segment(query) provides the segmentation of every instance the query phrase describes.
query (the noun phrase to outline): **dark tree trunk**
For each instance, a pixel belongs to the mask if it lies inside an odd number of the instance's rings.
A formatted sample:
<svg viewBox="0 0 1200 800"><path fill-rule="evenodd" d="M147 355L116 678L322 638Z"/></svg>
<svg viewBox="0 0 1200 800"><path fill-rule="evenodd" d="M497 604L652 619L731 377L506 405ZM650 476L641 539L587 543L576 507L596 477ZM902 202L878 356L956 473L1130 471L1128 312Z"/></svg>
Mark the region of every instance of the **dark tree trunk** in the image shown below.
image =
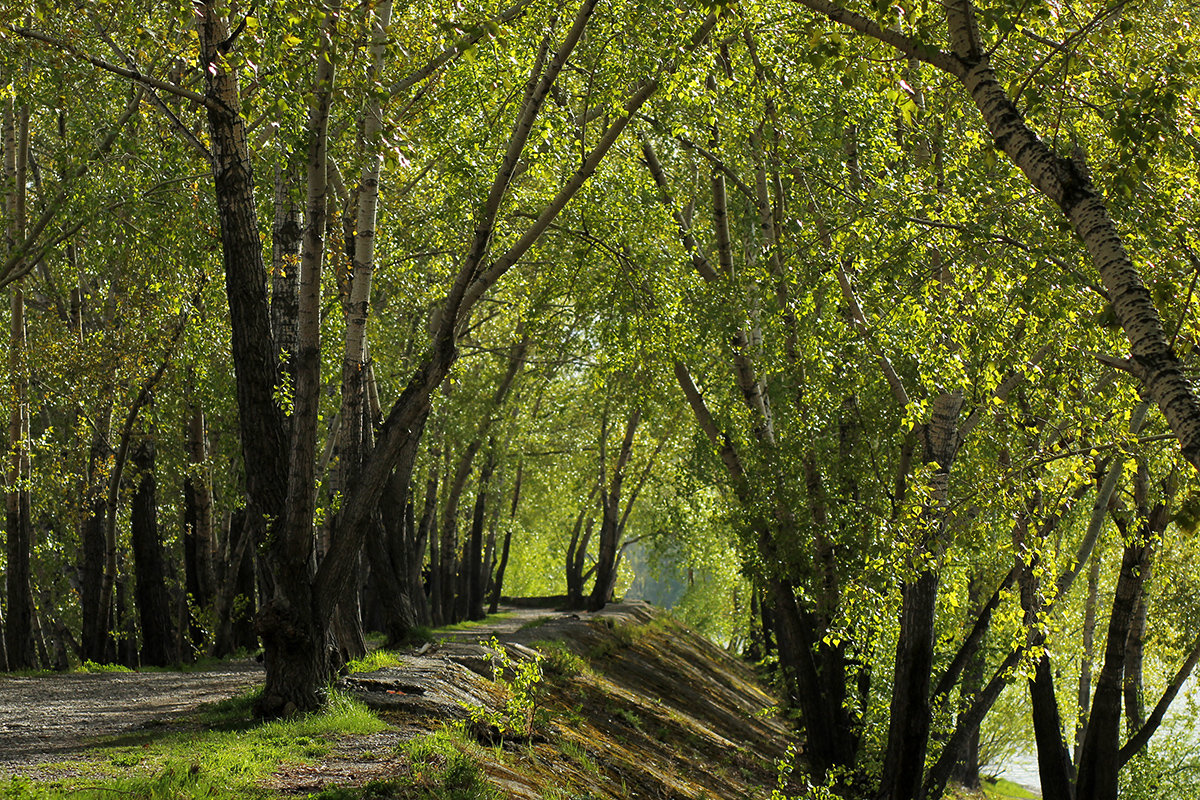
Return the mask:
<svg viewBox="0 0 1200 800"><path fill-rule="evenodd" d="M1083 800L1117 800L1119 764L1118 754L1120 747L1122 683L1126 644L1143 578L1138 568L1145 556L1143 551L1150 544L1138 544L1125 547L1109 622L1103 665L1098 676L1087 726L1085 730L1078 769L1077 796Z"/></svg>
<svg viewBox="0 0 1200 800"><path fill-rule="evenodd" d="M433 625L433 617L430 601L432 594L432 587L426 587L424 581L425 550L436 546L436 538L433 534L436 523L438 476L436 469L431 469L426 485L426 491L422 516L417 528L407 564L407 578L410 596L414 601L417 623L421 625ZM430 564L435 562L434 553L431 553Z"/></svg>
<svg viewBox="0 0 1200 800"><path fill-rule="evenodd" d="M760 623L761 617L758 588L756 587L751 590L749 633L743 655L750 663L758 663L764 658L765 652L764 644L765 632Z"/></svg>
<svg viewBox="0 0 1200 800"><path fill-rule="evenodd" d="M155 446L150 439L142 439L132 453L132 461L140 476L131 507L131 543L136 580L135 585L135 599L140 625L142 645L141 663L151 666L165 666L174 662L173 606L166 582L166 563L158 530L157 513Z"/></svg>
<svg viewBox="0 0 1200 800"><path fill-rule="evenodd" d="M982 640L974 649L964 668L960 688L960 713L967 712L984 683L985 660ZM965 755L956 766L954 779L967 788L980 791L982 785L981 781L979 757L980 753L980 731L977 725L969 735ZM969 607L977 619L985 613L984 576L978 569L973 575L968 587Z"/></svg>
<svg viewBox="0 0 1200 800"><path fill-rule="evenodd" d="M34 626L30 558L32 546L32 526L30 502L30 493L26 487L8 494L7 535L7 591L8 617L6 627L3 631L9 668L14 670L31 669L37 667L34 643Z"/></svg>
<svg viewBox="0 0 1200 800"><path fill-rule="evenodd" d="M934 647L934 617L939 581L936 573L927 570L903 586L900 634L896 652L894 693L891 704L888 759L885 763L882 796L891 800L910 800L918 795L924 776L924 767L931 722L930 688Z"/></svg>
<svg viewBox="0 0 1200 800"><path fill-rule="evenodd" d="M256 568L256 559L252 549L248 549L235 567L234 580L234 595L231 624L231 642L233 649L251 652L259 648L259 635L256 623L256 615L259 610Z"/></svg>
<svg viewBox="0 0 1200 800"><path fill-rule="evenodd" d="M845 663L838 651L819 641L812 625L811 615L801 609L796 600L794 588L784 581L772 581L770 591L778 637L777 642L779 659L802 717L808 743L806 756L815 774L822 779L834 768L853 768L857 754L857 740L845 701ZM841 672L841 677L830 673Z"/></svg>
<svg viewBox="0 0 1200 800"><path fill-rule="evenodd" d="M567 553L567 607L573 609L581 609L585 607L583 591L587 578L595 569L585 573L584 566L595 523L595 517L590 507L594 494L589 496L577 519Z"/></svg>
<svg viewBox="0 0 1200 800"><path fill-rule="evenodd" d="M523 474L523 462L519 461L514 482L512 499L510 507L510 521L506 529L499 560L492 586L489 608L489 613L496 614L502 595L503 584L509 556L513 529L521 495L521 489Z"/></svg>
<svg viewBox="0 0 1200 800"><path fill-rule="evenodd" d="M110 612L101 608L102 586L106 542L104 529L106 509L101 489L101 495L92 497L80 530L81 540L81 556L79 568L81 581L80 596L82 627L82 648L84 661L103 663L110 648Z"/></svg>
<svg viewBox="0 0 1200 800"><path fill-rule="evenodd" d="M124 570L124 555L122 555L120 571L114 581L115 593L115 622L116 638L113 642L114 651L109 654L108 661L115 662L132 669L140 667L135 616L130 611L128 603L127 577Z"/></svg>
<svg viewBox="0 0 1200 800"><path fill-rule="evenodd" d="M481 440L475 439L468 446L459 459L451 481L446 488L446 498L443 516L439 550L441 564L439 572L440 594L438 602L443 618L436 624L451 624L461 620L460 608L455 604L462 593L458 592L460 567L458 525L458 510L463 490L472 469L473 460L481 445Z"/></svg>
<svg viewBox="0 0 1200 800"><path fill-rule="evenodd" d="M189 597L189 628L191 649L196 653L204 652L207 634L204 623L213 624L217 622L210 618L215 604L218 587L215 568L216 552L212 513L213 502L211 484L206 470L207 446L204 413L198 405L192 405L186 432L188 440L188 471L183 481L184 509L183 541L186 590Z"/></svg>
<svg viewBox="0 0 1200 800"><path fill-rule="evenodd" d="M1029 687L1035 738L1043 797L1047 800L1073 800L1073 780L1070 755L1063 737L1060 712L1055 694L1050 660L1048 655L1043 655L1035 664L1035 675L1029 682Z"/></svg>
<svg viewBox="0 0 1200 800"><path fill-rule="evenodd" d="M488 490L488 486L494 467L493 459L490 454L480 473L479 486L472 517L472 523L465 561L466 593L466 616L473 620L484 619L484 598L483 541Z"/></svg>
<svg viewBox="0 0 1200 800"><path fill-rule="evenodd" d="M385 549L382 542L387 533L382 531L367 538L368 551L371 567L372 602L377 604L379 628L387 637L387 647L394 647L404 642L415 625L415 614L407 588L402 582L401 575L407 573L398 572L390 554Z"/></svg>
<svg viewBox="0 0 1200 800"><path fill-rule="evenodd" d="M0 610L0 671L9 671L7 656L7 650L5 642L6 633L5 620L2 607Z"/></svg>
<svg viewBox="0 0 1200 800"><path fill-rule="evenodd" d="M622 512L621 500L625 470L631 457L636 433L641 419L641 408L635 407L630 413L611 478L607 474L608 466L605 459L607 444L607 414L602 425L600 443L600 468L599 483L601 494L601 522L593 589L588 601L588 610L597 611L604 607L612 598L617 576L618 549L629 510L633 505L634 496L627 501L626 510Z"/></svg>
<svg viewBox="0 0 1200 800"><path fill-rule="evenodd" d="M1074 740L1074 756L1073 763L1078 763L1084 732L1089 714L1092 690L1092 672L1094 664L1095 627L1097 612L1100 570L1102 559L1102 551L1098 549L1093 554L1088 574L1087 591L1082 636L1082 655L1077 693L1078 709Z"/></svg>
<svg viewBox="0 0 1200 800"><path fill-rule="evenodd" d="M506 530L500 550L500 556L491 588L491 594L488 605L488 613L493 614L497 613L502 594L505 575L509 558L512 535L512 528L510 525Z"/></svg>

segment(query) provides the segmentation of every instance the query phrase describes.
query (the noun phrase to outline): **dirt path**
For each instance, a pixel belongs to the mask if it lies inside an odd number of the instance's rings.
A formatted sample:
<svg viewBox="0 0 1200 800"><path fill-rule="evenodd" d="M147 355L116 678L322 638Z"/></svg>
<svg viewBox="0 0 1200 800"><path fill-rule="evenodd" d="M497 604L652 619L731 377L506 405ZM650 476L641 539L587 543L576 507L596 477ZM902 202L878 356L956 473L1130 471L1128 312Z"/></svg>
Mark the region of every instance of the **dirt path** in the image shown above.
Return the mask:
<svg viewBox="0 0 1200 800"><path fill-rule="evenodd" d="M201 705L227 699L263 682L263 666L249 660L225 663L209 670L190 672L152 672L36 675L28 677L0 677L0 781L46 763L76 758L99 741L146 730L184 724L183 716ZM442 647L459 645L496 635L504 639L531 621L556 613L545 609L504 609L506 617L452 631L439 631L436 638Z"/></svg>
<svg viewBox="0 0 1200 800"><path fill-rule="evenodd" d="M48 762L74 758L97 740L132 733L145 728L178 723L182 715L200 705L233 697L263 681L263 668L253 661L229 662L211 670L192 672L155 672L48 675L0 678L0 781L23 769Z"/></svg>

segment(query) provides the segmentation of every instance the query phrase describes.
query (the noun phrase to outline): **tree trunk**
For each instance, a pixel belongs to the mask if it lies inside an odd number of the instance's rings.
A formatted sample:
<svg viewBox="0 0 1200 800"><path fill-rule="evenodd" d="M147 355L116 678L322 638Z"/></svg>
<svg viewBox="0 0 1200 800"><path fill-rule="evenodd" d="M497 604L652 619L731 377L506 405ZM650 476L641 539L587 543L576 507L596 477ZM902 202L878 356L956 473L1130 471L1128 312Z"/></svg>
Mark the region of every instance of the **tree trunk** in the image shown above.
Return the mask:
<svg viewBox="0 0 1200 800"><path fill-rule="evenodd" d="M205 643L204 622L215 623L211 618L218 589L215 567L216 552L212 513L213 499L210 476L207 465L207 440L205 416L199 405L193 403L190 407L189 419L186 432L188 445L188 469L183 482L184 504L184 528L185 580L191 608L190 628L191 646L197 653L203 651Z"/></svg>
<svg viewBox="0 0 1200 800"><path fill-rule="evenodd" d="M1148 543L1125 546L1110 616L1103 665L1098 676L1087 726L1085 730L1078 768L1077 795L1082 800L1117 800L1121 722L1122 679L1128 635L1143 577L1138 570Z"/></svg>
<svg viewBox="0 0 1200 800"><path fill-rule="evenodd" d="M1102 551L1097 550L1093 553L1088 575L1082 635L1082 654L1077 693L1078 713L1075 729L1073 763L1078 763L1089 712L1092 690L1092 673L1094 661L1095 628L1097 612L1100 570L1102 559Z"/></svg>
<svg viewBox="0 0 1200 800"><path fill-rule="evenodd" d="M489 450L489 457L480 472L478 491L472 517L472 524L466 556L466 602L468 618L475 620L484 619L484 597L483 542L488 491L488 485L494 469L494 460Z"/></svg>
<svg viewBox="0 0 1200 800"><path fill-rule="evenodd" d="M116 638L112 643L114 650L106 655L106 662L114 662L135 670L140 666L139 659L135 618L130 612L127 599L128 591L128 577L124 569L124 559L122 555L119 573L113 583L115 606L114 626Z"/></svg>
<svg viewBox="0 0 1200 800"><path fill-rule="evenodd" d="M166 581L166 564L158 529L157 512L155 446L149 438L140 440L132 455L132 463L139 473L138 484L131 505L131 541L135 574L135 602L139 618L142 644L140 663L150 666L166 666L176 661L174 643L172 604Z"/></svg>
<svg viewBox="0 0 1200 800"><path fill-rule="evenodd" d="M468 446L459 459L452 479L447 488L439 546L441 563L439 572L440 594L438 605L443 615L438 624L450 624L460 621L456 602L460 564L458 528L458 510L463 490L471 472L473 459L482 444L477 437Z"/></svg>
<svg viewBox="0 0 1200 800"><path fill-rule="evenodd" d="M616 571L617 552L625 518L621 510L621 494L625 471L632 453L636 431L641 419L641 407L635 407L630 413L611 479L608 479L605 459L607 426L602 426L600 448L600 486L609 485L601 491L601 508L602 512L595 581L588 603L589 610L594 611L600 610L611 600L617 576Z"/></svg>
<svg viewBox="0 0 1200 800"><path fill-rule="evenodd" d="M434 533L436 522L438 478L437 470L431 466L426 484L426 490L422 515L415 536L407 563L409 594L414 600L417 623L423 625L432 625L434 619L430 603L433 596L432 585L426 587L424 580L425 551L427 547L433 548L437 542ZM435 553L430 553L430 565L435 563ZM436 453L431 453L431 461L436 462Z"/></svg>
<svg viewBox="0 0 1200 800"><path fill-rule="evenodd" d="M890 800L912 800L920 792L925 773L925 761L932 719L930 695L935 642L934 624L940 580L936 565L920 567L915 580L907 580L902 587L901 623L894 668L893 693L890 709L888 742L881 781L881 797ZM949 487L950 471L960 443L958 419L963 400L961 393L942 393L933 400L930 421L922 427L923 463L935 466L930 481L930 498L924 514L929 531L914 547L913 564L926 557L938 560L946 544L944 540L949 510Z"/></svg>
<svg viewBox="0 0 1200 800"><path fill-rule="evenodd" d="M338 665L339 644L331 639L330 620L317 613L313 583L316 567L314 528L316 444L320 381L320 292L326 218L327 131L334 76L334 59L330 38L336 16L329 12L319 34L313 94L308 118L307 197L300 274L294 395L286 488L281 531L274 538L267 557L274 584L274 595L266 601L256 623L264 644L267 675L259 710L268 717L318 709L324 702L324 687Z"/></svg>
<svg viewBox="0 0 1200 800"><path fill-rule="evenodd" d="M521 495L521 487L523 475L523 461L518 461L517 469L513 489L513 495L510 507L509 523L506 528L500 557L492 587L488 613L496 614L500 602L509 555L513 529L515 524L515 518Z"/></svg>
<svg viewBox="0 0 1200 800"><path fill-rule="evenodd" d="M280 368L290 379L294 377L294 356L296 352L298 336L299 274L303 213L294 196L296 179L293 159L281 152L275 167L274 214L272 229L271 287L270 318L272 336L283 363Z"/></svg>
<svg viewBox="0 0 1200 800"><path fill-rule="evenodd" d="M984 684L984 672L986 665L982 646L976 646L964 669L960 686L960 697L959 708L960 714L967 711ZM977 725L970 735L965 754L956 767L955 779L965 787L980 792L982 786L979 761L980 731ZM978 568L973 574L968 586L968 605L976 619L983 615L986 601L984 572Z"/></svg>
<svg viewBox="0 0 1200 800"><path fill-rule="evenodd" d="M106 516L105 481L107 455L106 440L109 433L109 414L105 414L95 432L90 452L84 502L86 513L80 527L81 550L79 568L80 576L81 640L83 660L101 663L105 661L111 639L110 627L112 622L111 607L102 604L102 589L105 561L105 520Z"/></svg>
<svg viewBox="0 0 1200 800"><path fill-rule="evenodd" d="M28 450L29 428L25 350L24 293L18 289L12 292L11 308L10 366L13 379L13 393L14 403L9 425L10 467L8 475L7 512L7 624L4 632L8 663L11 669L31 669L37 666L33 635L33 601L30 565L32 546L32 527L29 482L31 476Z"/></svg>

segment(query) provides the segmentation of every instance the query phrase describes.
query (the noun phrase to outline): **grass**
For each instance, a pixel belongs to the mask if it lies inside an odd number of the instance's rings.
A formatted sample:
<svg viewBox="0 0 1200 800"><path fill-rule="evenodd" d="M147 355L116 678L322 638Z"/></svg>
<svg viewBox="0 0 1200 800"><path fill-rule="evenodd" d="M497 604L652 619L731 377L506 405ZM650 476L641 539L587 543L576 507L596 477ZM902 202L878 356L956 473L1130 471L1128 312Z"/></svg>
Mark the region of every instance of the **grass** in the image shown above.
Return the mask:
<svg viewBox="0 0 1200 800"><path fill-rule="evenodd" d="M999 800L1028 800L1037 796L1021 786L1003 779L993 780L985 780L983 784L984 796L988 798L995 798Z"/></svg>
<svg viewBox="0 0 1200 800"><path fill-rule="evenodd" d="M481 620L467 620L458 623L437 628L431 633L435 634L439 634L470 630L489 625L495 622L511 618L515 616L514 612L508 611L489 615Z"/></svg>
<svg viewBox="0 0 1200 800"><path fill-rule="evenodd" d="M212 729L193 733L149 734L94 749L103 760L89 762L86 777L72 777L60 781L35 783L18 777L0 785L0 797L22 800L110 800L114 797L129 796L153 800L239 800L271 797L275 793L259 784L283 763L308 762L327 756L336 740L346 735L366 735L387 727L365 707L345 695L334 693L325 712L256 725L251 718L253 694L214 704L193 717Z"/></svg>
<svg viewBox="0 0 1200 800"><path fill-rule="evenodd" d="M544 668L546 673L551 676L567 678L580 674L588 669L586 661L580 656L576 654L561 640L537 640L532 643L533 647L544 656Z"/></svg>
<svg viewBox="0 0 1200 800"><path fill-rule="evenodd" d="M135 671L130 668L122 665L114 664L99 664L90 660L84 662L73 671L79 673L91 674L94 673L131 673Z"/></svg>
<svg viewBox="0 0 1200 800"><path fill-rule="evenodd" d="M362 658L353 660L346 665L350 674L366 672L371 672L381 669L400 666L402 662L399 654L393 651L382 649L376 649L365 654Z"/></svg>
<svg viewBox="0 0 1200 800"><path fill-rule="evenodd" d="M433 800L501 800L499 790L489 782L479 766L481 755L479 746L470 741L461 726L447 726L434 733L407 741L401 745L400 750L409 762L409 775L396 782L420 791L417 796Z"/></svg>

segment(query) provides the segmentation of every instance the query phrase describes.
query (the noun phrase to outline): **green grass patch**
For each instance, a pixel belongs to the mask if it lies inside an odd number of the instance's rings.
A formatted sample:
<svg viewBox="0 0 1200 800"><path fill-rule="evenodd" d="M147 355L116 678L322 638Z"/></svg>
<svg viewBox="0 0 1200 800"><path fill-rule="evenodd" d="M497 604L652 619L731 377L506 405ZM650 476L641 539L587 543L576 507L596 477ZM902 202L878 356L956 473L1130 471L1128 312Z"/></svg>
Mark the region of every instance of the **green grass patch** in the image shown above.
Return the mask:
<svg viewBox="0 0 1200 800"><path fill-rule="evenodd" d="M401 662L400 656L392 650L377 649L369 652L361 658L350 661L346 666L350 673L372 672L381 669L400 666Z"/></svg>
<svg viewBox="0 0 1200 800"><path fill-rule="evenodd" d="M983 790L986 797L1001 800L1031 800L1037 796L1023 787L1007 780L999 779L994 781L986 779L983 783Z"/></svg>
<svg viewBox="0 0 1200 800"><path fill-rule="evenodd" d="M532 643L533 647L545 657L543 666L545 673L553 677L569 678L581 674L587 670L587 663L583 658L575 653L562 640L539 640Z"/></svg>
<svg viewBox="0 0 1200 800"><path fill-rule="evenodd" d="M432 800L499 800L502 796L497 788L490 783L478 765L482 752L478 745L468 740L461 726L448 726L434 733L411 740L402 744L399 749L409 763L410 774L399 781L407 788L417 789L420 797Z"/></svg>
<svg viewBox="0 0 1200 800"><path fill-rule="evenodd" d="M471 630L486 626L496 622L511 618L515 616L515 612L509 611L489 615L481 620L465 620L458 623L437 628L431 631L431 635Z"/></svg>
<svg viewBox="0 0 1200 800"><path fill-rule="evenodd" d="M264 800L275 794L258 783L285 762L302 763L322 758L330 752L335 741L345 735L366 735L387 727L365 707L343 694L333 693L328 708L321 713L255 725L248 720L253 694L220 703L198 713L196 717L220 722L234 729L160 735L150 734L134 743L96 747L91 753L101 757L88 776L35 784L20 777L0 784L0 797L22 800L110 800L114 797L129 796L150 800Z"/></svg>
<svg viewBox="0 0 1200 800"><path fill-rule="evenodd" d="M555 616L551 616L542 616L524 623L518 630L524 631L534 629L542 626L557 618Z"/></svg>
<svg viewBox="0 0 1200 800"><path fill-rule="evenodd" d="M86 674L97 673L131 673L135 671L123 665L115 664L99 664L90 660L84 662L72 671Z"/></svg>

